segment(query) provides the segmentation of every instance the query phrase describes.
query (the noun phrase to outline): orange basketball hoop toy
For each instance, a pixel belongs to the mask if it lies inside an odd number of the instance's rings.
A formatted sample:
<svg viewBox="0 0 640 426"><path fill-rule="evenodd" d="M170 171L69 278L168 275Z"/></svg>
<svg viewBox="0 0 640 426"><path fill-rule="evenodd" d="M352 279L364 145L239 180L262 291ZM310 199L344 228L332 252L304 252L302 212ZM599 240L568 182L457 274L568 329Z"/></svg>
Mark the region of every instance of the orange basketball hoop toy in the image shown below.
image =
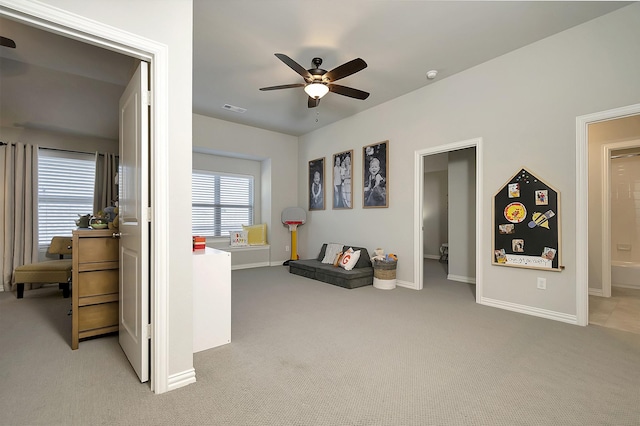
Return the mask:
<svg viewBox="0 0 640 426"><path fill-rule="evenodd" d="M283 224L288 225L291 236L291 254L290 259L284 262L283 265L287 266L291 260L298 260L299 258L297 251L297 227L305 223L306 219L306 213L303 208L295 207L289 207L284 210L281 215L281 220Z"/></svg>

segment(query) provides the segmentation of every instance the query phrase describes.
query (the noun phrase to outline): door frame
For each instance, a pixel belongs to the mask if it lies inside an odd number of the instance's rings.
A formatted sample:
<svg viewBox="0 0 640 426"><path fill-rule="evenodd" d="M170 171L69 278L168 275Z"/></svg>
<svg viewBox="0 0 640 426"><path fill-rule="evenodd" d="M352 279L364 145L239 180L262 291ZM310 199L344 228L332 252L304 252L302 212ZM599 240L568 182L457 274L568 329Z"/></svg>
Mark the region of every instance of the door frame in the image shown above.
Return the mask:
<svg viewBox="0 0 640 426"><path fill-rule="evenodd" d="M611 157L612 151L623 149L640 147L640 140L612 143L603 145L601 154L602 156L602 197L601 201L602 223L601 237L602 257L602 297L611 297L611 280L612 276L611 271L611 177L610 173L611 167Z"/></svg>
<svg viewBox="0 0 640 426"><path fill-rule="evenodd" d="M152 202L154 214L149 237L153 242L149 253L150 269L150 295L151 345L150 380L151 390L157 393L163 393L169 390L168 309L168 236L166 231L169 227L168 142L168 108L168 46L128 32L48 5L21 0L2 0L0 7L0 15L44 30L149 62L151 77L151 90L154 94L151 98L150 125L150 151L148 160L150 168L150 198Z"/></svg>
<svg viewBox="0 0 640 426"><path fill-rule="evenodd" d="M431 155L449 152L467 148L476 148L476 184L475 191L476 213L475 257L476 281L476 303L480 303L482 298L483 268L480 260L481 254L480 245L483 240L482 224L483 216L482 201L483 197L482 193L483 171L482 167L483 161L483 142L482 137L471 139L419 150L414 152L414 175L415 179L414 186L414 283L414 289L419 290L423 289L423 219L424 163L424 157Z"/></svg>
<svg viewBox="0 0 640 426"><path fill-rule="evenodd" d="M588 125L594 123L640 114L640 103L627 106L576 117L576 211L581 213L576 214L576 308L576 325L587 326L589 318L588 308L589 282L588 267L589 263L588 236L588 193L589 189L588 182L589 171L588 162Z"/></svg>

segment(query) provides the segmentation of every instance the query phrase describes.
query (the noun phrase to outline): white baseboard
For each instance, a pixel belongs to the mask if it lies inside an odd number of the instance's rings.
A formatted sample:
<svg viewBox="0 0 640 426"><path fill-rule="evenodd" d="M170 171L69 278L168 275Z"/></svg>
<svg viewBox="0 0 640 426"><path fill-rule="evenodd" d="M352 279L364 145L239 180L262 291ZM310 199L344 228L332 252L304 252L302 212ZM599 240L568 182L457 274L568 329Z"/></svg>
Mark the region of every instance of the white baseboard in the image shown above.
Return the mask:
<svg viewBox="0 0 640 426"><path fill-rule="evenodd" d="M168 391L174 390L188 385L196 382L195 369L191 367L191 369L178 373L169 376L168 381Z"/></svg>
<svg viewBox="0 0 640 426"><path fill-rule="evenodd" d="M639 283L636 285L628 283L626 284L612 284L612 287L624 288L633 289L640 289L640 283Z"/></svg>
<svg viewBox="0 0 640 426"><path fill-rule="evenodd" d="M260 267L270 266L270 262L259 262L257 263L234 265L231 268L231 270L236 270L253 268Z"/></svg>
<svg viewBox="0 0 640 426"><path fill-rule="evenodd" d="M588 294L591 296L596 296L603 297L603 291L602 289L590 288L588 290Z"/></svg>
<svg viewBox="0 0 640 426"><path fill-rule="evenodd" d="M456 275L448 274L447 277L448 280L472 284L476 285L476 279L473 277L469 277Z"/></svg>
<svg viewBox="0 0 640 426"><path fill-rule="evenodd" d="M554 311L547 310L524 305L482 297L479 303L486 306L489 306L516 312L539 317L577 325L577 316Z"/></svg>
<svg viewBox="0 0 640 426"><path fill-rule="evenodd" d="M397 286L406 288L414 290L418 290L415 283L406 281L398 280L396 280L396 284Z"/></svg>

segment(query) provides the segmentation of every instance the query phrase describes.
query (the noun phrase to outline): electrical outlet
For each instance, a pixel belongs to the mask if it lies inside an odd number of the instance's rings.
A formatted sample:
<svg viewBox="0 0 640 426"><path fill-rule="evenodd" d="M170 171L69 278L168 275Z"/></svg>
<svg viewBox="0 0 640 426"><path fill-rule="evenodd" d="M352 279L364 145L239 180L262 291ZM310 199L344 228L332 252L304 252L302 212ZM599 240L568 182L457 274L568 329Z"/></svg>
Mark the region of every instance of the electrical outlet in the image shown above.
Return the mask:
<svg viewBox="0 0 640 426"><path fill-rule="evenodd" d="M538 277L537 280L537 288L545 290L546 288L546 279L541 277Z"/></svg>
<svg viewBox="0 0 640 426"><path fill-rule="evenodd" d="M288 252L290 251L290 246L288 245L285 246L285 251Z"/></svg>

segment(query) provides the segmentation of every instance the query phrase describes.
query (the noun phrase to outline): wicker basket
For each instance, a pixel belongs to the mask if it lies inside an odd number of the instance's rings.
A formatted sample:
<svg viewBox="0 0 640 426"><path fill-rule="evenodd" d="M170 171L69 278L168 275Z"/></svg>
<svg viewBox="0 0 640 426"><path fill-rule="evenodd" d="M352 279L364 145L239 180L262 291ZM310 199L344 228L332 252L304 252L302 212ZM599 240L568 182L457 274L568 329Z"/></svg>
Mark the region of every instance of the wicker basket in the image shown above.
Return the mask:
<svg viewBox="0 0 640 426"><path fill-rule="evenodd" d="M396 275L397 261L387 261L375 260L373 265L374 271L374 278L385 280L396 280Z"/></svg>

